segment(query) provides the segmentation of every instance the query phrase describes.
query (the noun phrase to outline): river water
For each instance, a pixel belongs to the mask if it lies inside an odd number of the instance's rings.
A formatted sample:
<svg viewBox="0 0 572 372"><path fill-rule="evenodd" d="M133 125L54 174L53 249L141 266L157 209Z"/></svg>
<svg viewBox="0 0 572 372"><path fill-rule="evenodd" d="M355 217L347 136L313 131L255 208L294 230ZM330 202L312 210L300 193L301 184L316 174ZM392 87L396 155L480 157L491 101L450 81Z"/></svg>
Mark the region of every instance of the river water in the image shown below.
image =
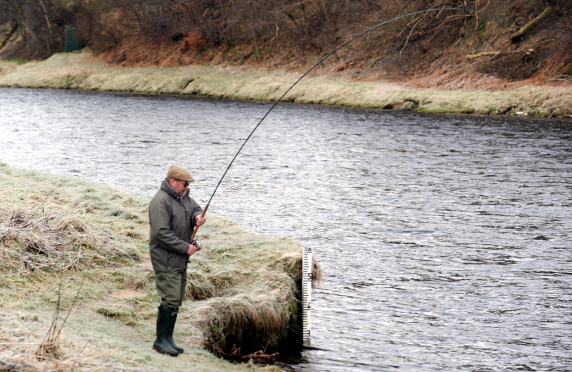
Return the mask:
<svg viewBox="0 0 572 372"><path fill-rule="evenodd" d="M312 347L280 365L287 369L310 371L572 371L572 122L498 118L425 115L415 113L282 104L268 117L245 147L215 197L210 209L259 232L292 237L312 248L327 277L321 288L314 290L312 305ZM81 177L116 186L138 195L153 196L170 164L188 167L197 180L192 186L192 196L203 206L238 147L267 110L270 104L203 98L133 96L70 91L0 89L0 160L18 167Z"/></svg>

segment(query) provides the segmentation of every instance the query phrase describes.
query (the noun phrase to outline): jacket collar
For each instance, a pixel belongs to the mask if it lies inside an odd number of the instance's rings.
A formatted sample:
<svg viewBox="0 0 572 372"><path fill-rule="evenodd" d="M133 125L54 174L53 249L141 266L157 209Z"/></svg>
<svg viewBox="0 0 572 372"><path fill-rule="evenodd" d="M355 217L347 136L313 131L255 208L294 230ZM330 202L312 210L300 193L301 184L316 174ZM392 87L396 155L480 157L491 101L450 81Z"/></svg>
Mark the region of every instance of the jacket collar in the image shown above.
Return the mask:
<svg viewBox="0 0 572 372"><path fill-rule="evenodd" d="M189 190L186 190L184 194L181 196L179 196L178 192L173 188L169 185L168 178L166 178L162 181L161 188L161 189L171 196L172 197L176 199L180 199L188 194Z"/></svg>

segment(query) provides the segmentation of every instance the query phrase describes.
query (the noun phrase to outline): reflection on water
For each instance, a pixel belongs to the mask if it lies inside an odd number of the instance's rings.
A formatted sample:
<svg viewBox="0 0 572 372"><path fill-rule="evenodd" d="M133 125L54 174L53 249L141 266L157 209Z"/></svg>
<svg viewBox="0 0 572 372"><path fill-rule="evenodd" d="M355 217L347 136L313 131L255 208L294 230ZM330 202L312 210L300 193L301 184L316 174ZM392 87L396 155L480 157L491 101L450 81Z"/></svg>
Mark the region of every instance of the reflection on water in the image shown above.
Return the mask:
<svg viewBox="0 0 572 372"><path fill-rule="evenodd" d="M257 131L238 158L214 199L210 209L237 221L258 232L290 236L312 248L327 275L324 285L313 294L312 344L289 369L317 371L426 370L498 371L505 370L572 370L572 208L572 127L570 123L449 116L443 117L384 111L289 105L279 106ZM197 180L191 191L197 201L204 204L242 141L269 107L267 103L249 103L223 100L144 97L47 90L0 89L0 160L19 167L78 176L116 186L136 194L152 196L171 163L188 167Z"/></svg>

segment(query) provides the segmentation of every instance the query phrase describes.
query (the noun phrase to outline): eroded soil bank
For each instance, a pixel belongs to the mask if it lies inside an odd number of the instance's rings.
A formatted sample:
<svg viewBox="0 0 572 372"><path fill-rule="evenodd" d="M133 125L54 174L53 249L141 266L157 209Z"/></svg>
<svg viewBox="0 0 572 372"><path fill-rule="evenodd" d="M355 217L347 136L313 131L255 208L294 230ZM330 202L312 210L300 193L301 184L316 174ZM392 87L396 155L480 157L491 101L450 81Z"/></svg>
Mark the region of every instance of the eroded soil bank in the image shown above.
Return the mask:
<svg viewBox="0 0 572 372"><path fill-rule="evenodd" d="M243 347L242 355L261 349L269 342L276 346L284 343L298 321L297 282L301 275L302 248L296 241L253 233L231 221L210 213L207 224L198 232L204 249L193 257L189 265L186 301L181 309L175 337L186 352L177 358L160 355L152 350L158 301L154 286L154 273L149 262L148 239L147 198L134 196L116 188L81 179L19 169L0 163L0 327L2 346L0 353L0 369L17 370L72 370L89 368L174 371L181 370L211 371L216 370L249 370L253 364L230 364L207 351L223 356L232 346L224 342L231 338L240 348L242 340L251 342L250 350ZM314 265L315 280L320 278L319 266ZM48 329L56 324L55 333L48 334Z"/></svg>
<svg viewBox="0 0 572 372"><path fill-rule="evenodd" d="M302 75L297 72L267 71L254 68L218 65L206 65L175 67L113 67L88 53L68 54L61 53L40 62L19 63L14 61L0 61L0 86L9 87L75 89L109 92L125 92L149 94L197 95L247 100L275 101ZM320 76L319 69L298 84L285 98L286 102L321 104L385 109L412 110L423 112L494 115L523 115L543 117L572 117L572 86L520 86L499 91L479 90L443 90L413 87L411 82L406 86L379 81L363 81L335 76Z"/></svg>

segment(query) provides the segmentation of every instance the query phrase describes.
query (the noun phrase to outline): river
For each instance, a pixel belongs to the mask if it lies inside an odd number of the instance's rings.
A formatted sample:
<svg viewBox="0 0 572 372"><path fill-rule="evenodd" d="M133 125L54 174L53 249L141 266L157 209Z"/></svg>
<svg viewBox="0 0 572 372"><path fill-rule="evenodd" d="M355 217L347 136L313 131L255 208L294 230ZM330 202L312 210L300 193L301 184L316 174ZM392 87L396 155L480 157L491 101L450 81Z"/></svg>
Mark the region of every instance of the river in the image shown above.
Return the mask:
<svg viewBox="0 0 572 372"><path fill-rule="evenodd" d="M234 220L257 232L291 237L312 248L327 277L322 286L314 291L312 303L312 347L279 364L285 369L311 371L572 371L572 122L467 116L422 115L417 113L288 104L281 104L264 122L243 150L217 193L209 209ZM239 146L269 107L269 103L244 102L221 99L139 96L70 91L11 89L0 88L0 160L17 167L76 176L116 186L138 195L153 196L170 164L186 166L196 178L190 193L203 206Z"/></svg>

